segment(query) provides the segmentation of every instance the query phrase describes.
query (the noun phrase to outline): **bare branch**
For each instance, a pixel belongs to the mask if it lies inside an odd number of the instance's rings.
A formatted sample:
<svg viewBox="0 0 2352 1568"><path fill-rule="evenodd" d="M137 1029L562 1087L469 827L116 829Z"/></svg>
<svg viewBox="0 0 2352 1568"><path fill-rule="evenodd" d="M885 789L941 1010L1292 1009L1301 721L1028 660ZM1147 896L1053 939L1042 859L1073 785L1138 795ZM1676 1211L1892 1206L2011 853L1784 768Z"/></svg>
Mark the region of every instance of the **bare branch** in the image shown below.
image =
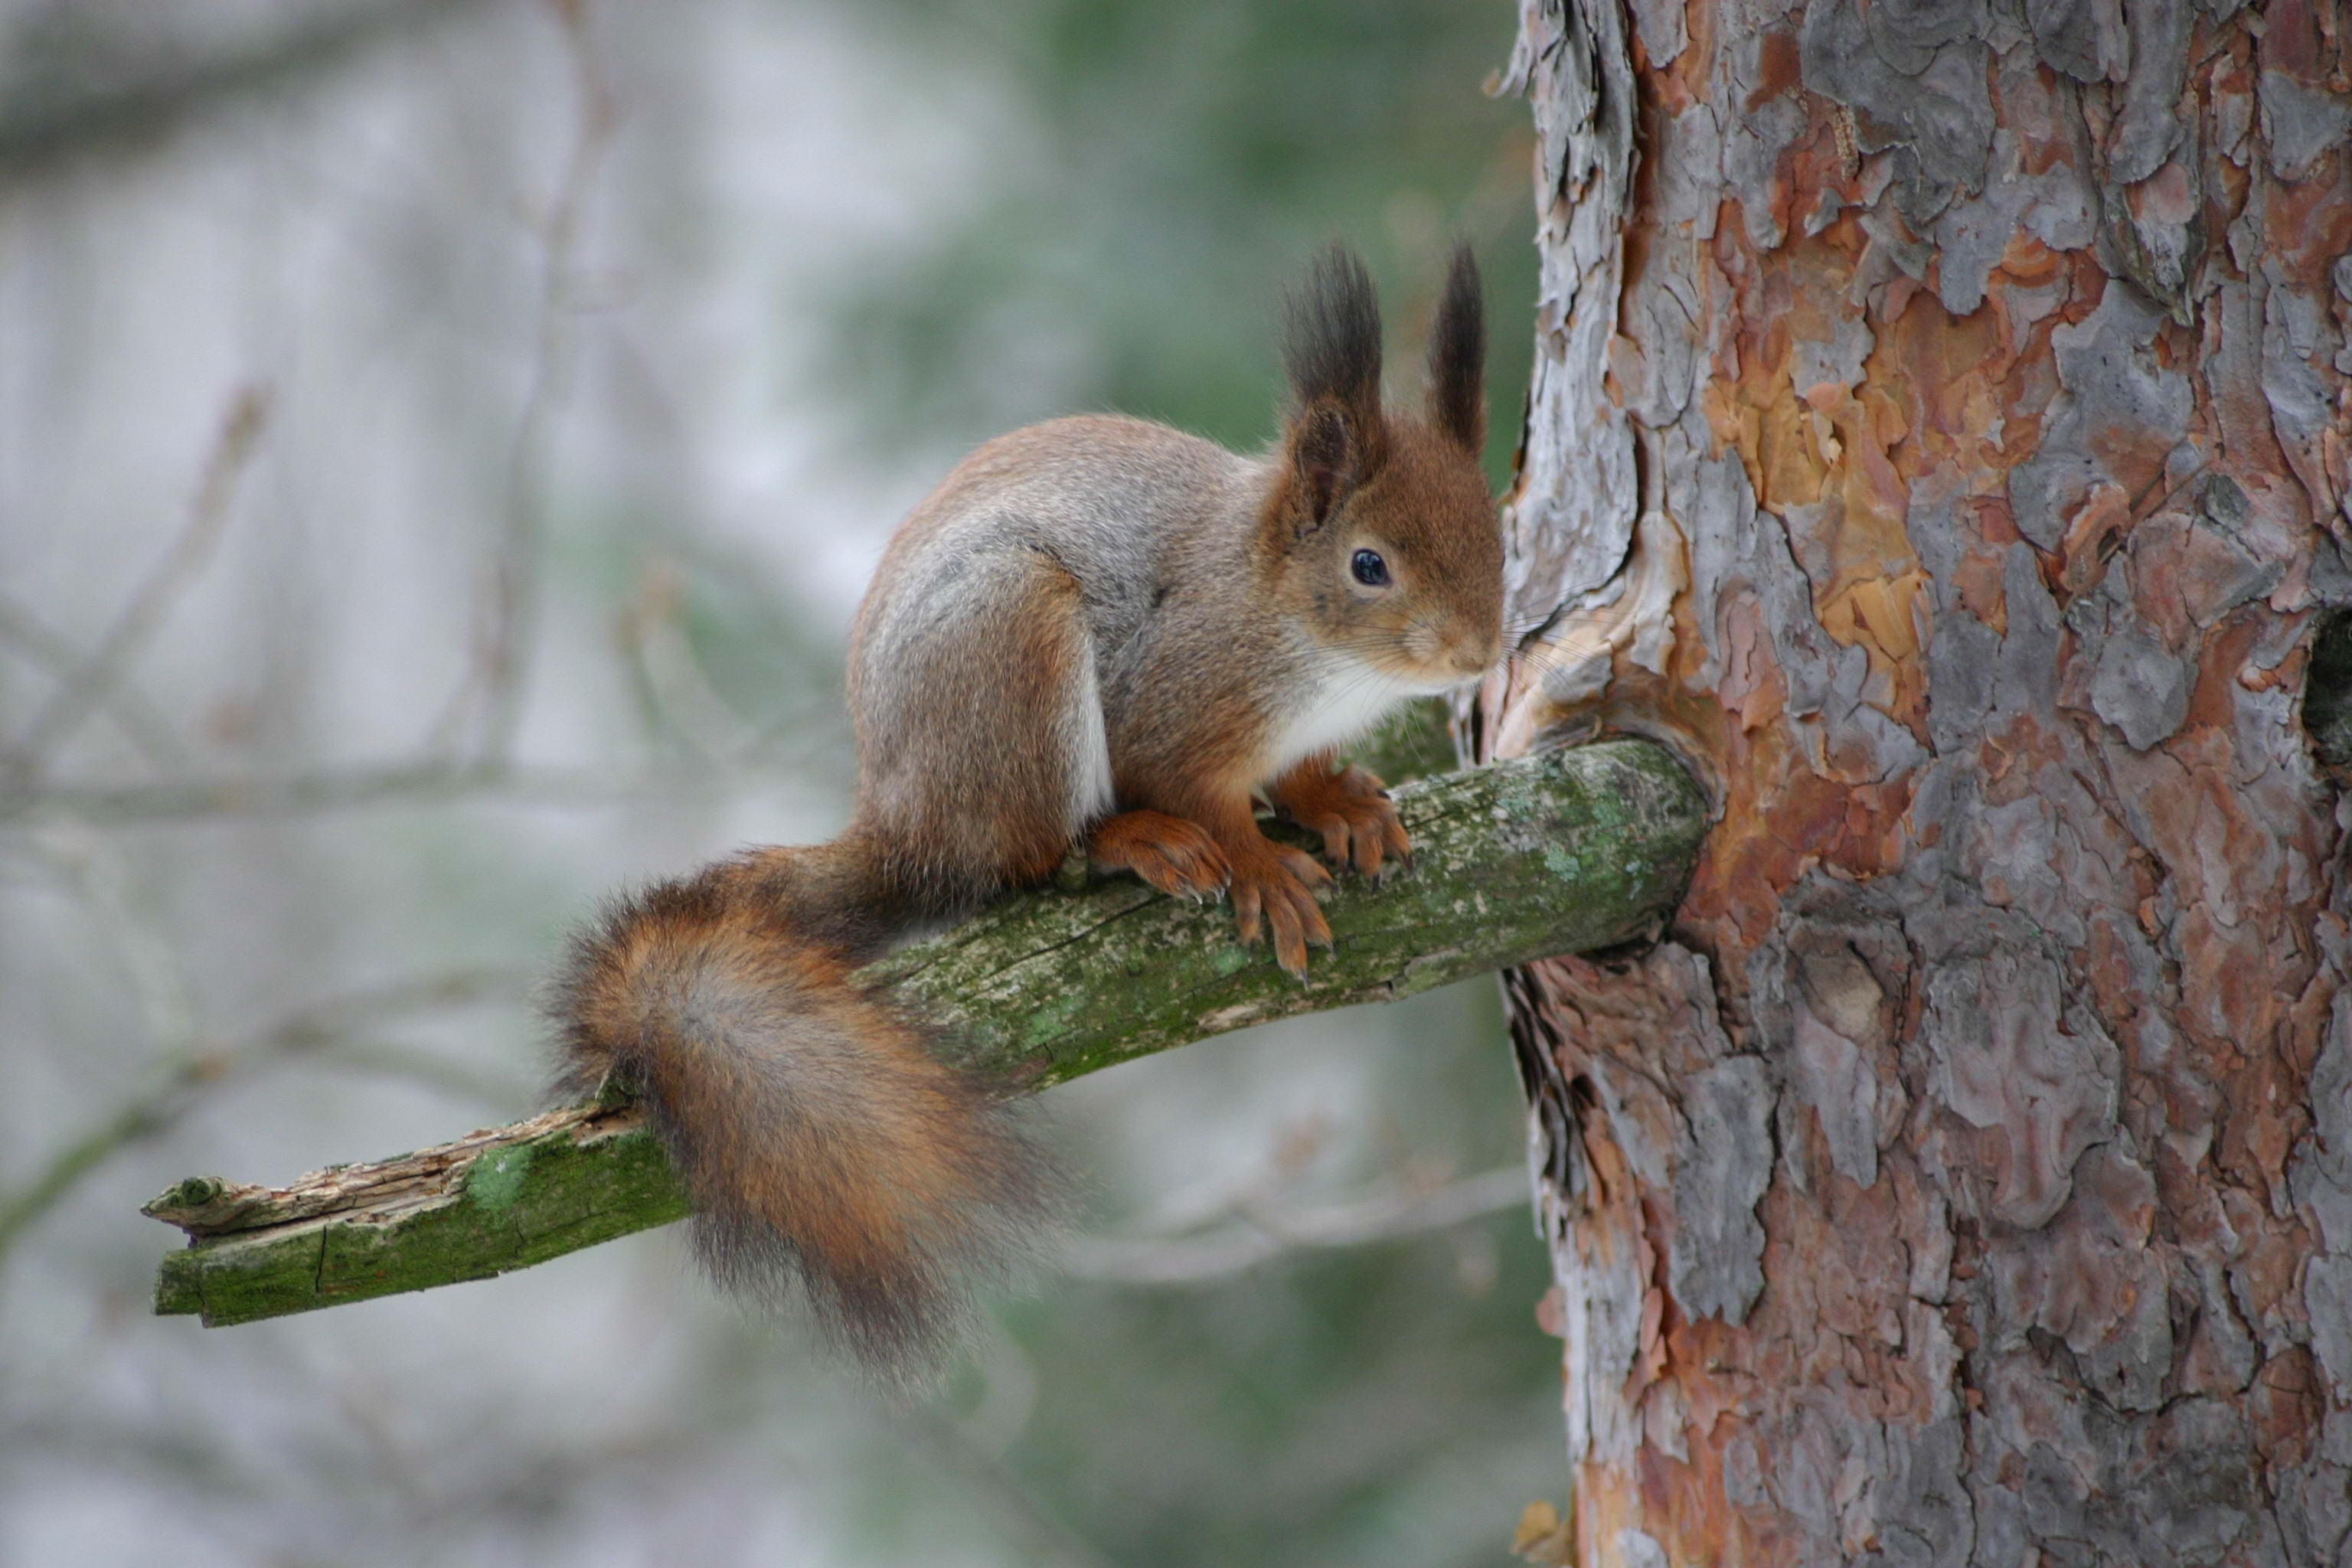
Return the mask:
<svg viewBox="0 0 2352 1568"><path fill-rule="evenodd" d="M760 736L715 690L680 621L686 580L674 563L659 558L648 563L639 575L638 586L620 617L619 632L653 725L659 730L663 720L696 752L717 762L742 758L756 749Z"/></svg>
<svg viewBox="0 0 2352 1568"><path fill-rule="evenodd" d="M996 1455L933 1407L908 1413L902 1417L901 1427L945 1467L958 1475L995 1510L1003 1527L1020 1541L1023 1560L1045 1568L1109 1568L1114 1561L1045 1507Z"/></svg>
<svg viewBox="0 0 2352 1568"><path fill-rule="evenodd" d="M100 704L147 761L161 772L184 771L191 761L167 717L139 691L120 681L100 699ZM87 654L22 606L0 597L0 642L17 650L27 661L61 677L82 665Z"/></svg>
<svg viewBox="0 0 2352 1568"><path fill-rule="evenodd" d="M515 1114L539 1100L544 1086L514 1074L482 1069L436 1052L393 1041L356 1037L320 1047L310 1059L315 1066L397 1079L435 1089L499 1111Z"/></svg>
<svg viewBox="0 0 2352 1568"><path fill-rule="evenodd" d="M552 0L570 57L578 104L575 134L552 200L538 226L541 244L540 293L530 384L509 446L505 513L470 668L432 731L426 749L440 754L458 748L468 728L477 731L472 754L480 763L493 766L509 757L522 716L530 657L537 634L549 447L558 416L568 398L576 354L574 322L579 308L576 256L584 208L617 121L612 92L594 50L583 5Z"/></svg>
<svg viewBox="0 0 2352 1568"><path fill-rule="evenodd" d="M569 809L597 809L656 797L675 800L748 789L769 789L797 778L798 754L780 752L763 754L758 766L743 762L721 769L705 764L660 768L617 779L611 769L489 767L437 761L366 765L283 775L175 782L146 785L53 785L18 795L0 795L0 821L40 816L66 816L92 823L154 823L240 817L288 817L331 811L464 800L522 803Z"/></svg>
<svg viewBox="0 0 2352 1568"><path fill-rule="evenodd" d="M1064 1258L1069 1273L1131 1286L1201 1283L1233 1277L1297 1248L1353 1247L1447 1228L1483 1215L1528 1205L1529 1180L1524 1165L1493 1170L1428 1191L1403 1185L1340 1202L1291 1211L1244 1210L1244 1222L1205 1236L1148 1237L1087 1237L1072 1243Z"/></svg>
<svg viewBox="0 0 2352 1568"><path fill-rule="evenodd" d="M78 156L160 144L194 116L224 102L285 87L321 74L387 37L473 5L478 0L375 0L371 3L310 8L291 26L254 41L197 54L112 64L77 59L73 71L39 60L15 76L0 111L0 179L19 180L39 176Z"/></svg>
<svg viewBox="0 0 2352 1568"><path fill-rule="evenodd" d="M173 1051L157 1067L152 1086L101 1119L50 1158L37 1176L0 1201L0 1259L31 1224L64 1197L85 1174L114 1154L173 1125L198 1103L205 1092L295 1058L341 1046L364 1029L416 1014L490 1000L519 997L528 990L529 978L505 970L467 969L425 975L314 1004L297 1010L243 1044L207 1047L200 1043Z"/></svg>
<svg viewBox="0 0 2352 1568"><path fill-rule="evenodd" d="M259 387L246 385L234 394L197 489L188 521L163 557L135 591L89 656L65 679L14 742L0 795L20 795L35 785L50 755L95 711L210 556L226 525L235 489L267 422L268 395Z"/></svg>
<svg viewBox="0 0 2352 1568"><path fill-rule="evenodd" d="M432 761L359 766L277 776L178 781L150 785L55 785L15 795L0 794L0 820L38 815L57 815L89 822L153 822L225 817L294 816L320 811L392 804L410 804L492 793L515 783L516 775Z"/></svg>
<svg viewBox="0 0 2352 1568"><path fill-rule="evenodd" d="M140 912L127 859L121 847L81 823L69 820L47 824L29 839L34 851L65 877L118 949L152 1041L165 1054L189 1048L198 1033L194 990L178 950Z"/></svg>

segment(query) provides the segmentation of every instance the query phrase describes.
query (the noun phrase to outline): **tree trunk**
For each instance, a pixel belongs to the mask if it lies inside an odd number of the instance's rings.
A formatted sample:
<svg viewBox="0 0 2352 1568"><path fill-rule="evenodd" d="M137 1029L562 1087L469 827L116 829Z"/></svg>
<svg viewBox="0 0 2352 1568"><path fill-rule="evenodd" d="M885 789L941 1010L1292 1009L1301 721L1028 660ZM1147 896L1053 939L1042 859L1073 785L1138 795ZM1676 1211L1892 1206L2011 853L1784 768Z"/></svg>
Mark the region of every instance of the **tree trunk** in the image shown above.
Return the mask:
<svg viewBox="0 0 2352 1568"><path fill-rule="evenodd" d="M1525 0L1513 78L1535 103L1543 292L1522 479L1508 506L1516 614L1549 627L1480 698L1473 733L1490 758L1592 726L1666 739L1711 785L1721 820L1669 939L1633 954L1538 963L1510 981L1555 1268L1575 1493L1559 1559L1586 1563L2337 1563L2352 1547L2352 952L2338 797L2305 729L2313 645L2352 594L2346 565L2352 26L2330 5L2203 0ZM2336 662L2322 656L2308 717L2338 713Z"/></svg>

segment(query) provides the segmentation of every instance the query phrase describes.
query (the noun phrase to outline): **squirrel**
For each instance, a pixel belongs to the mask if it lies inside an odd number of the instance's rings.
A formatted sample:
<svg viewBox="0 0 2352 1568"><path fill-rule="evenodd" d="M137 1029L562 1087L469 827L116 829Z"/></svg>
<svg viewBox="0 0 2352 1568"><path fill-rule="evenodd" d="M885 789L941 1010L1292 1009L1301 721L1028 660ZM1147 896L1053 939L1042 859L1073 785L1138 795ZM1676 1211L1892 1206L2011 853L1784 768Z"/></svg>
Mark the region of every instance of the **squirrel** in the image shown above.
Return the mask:
<svg viewBox="0 0 2352 1568"><path fill-rule="evenodd" d="M986 442L912 510L889 542L855 620L846 679L859 775L848 826L830 844L753 849L612 902L575 942L552 991L562 1090L580 1096L612 1079L641 1098L691 1198L693 1249L719 1285L766 1301L800 1288L835 1342L887 1381L935 1366L971 1309L972 1287L1024 1257L1057 1215L1055 1178L1006 1100L934 1056L931 1026L859 988L851 973L907 935L1050 878L1071 850L1176 897L1230 897L1244 943L1266 931L1277 963L1303 978L1309 945L1331 944L1314 891L1331 879L1311 856L1265 837L1253 810L1258 796L1319 837L1329 861L1372 876L1410 845L1379 779L1335 762L1335 748L1402 700L1475 681L1499 656L1503 589L1500 530L1484 474L1484 333L1479 275L1466 246L1456 250L1434 319L1424 418L1383 409L1380 310L1361 260L1334 245L1290 297L1285 357L1293 402L1276 447L1252 458L1158 424L1107 415L1057 418Z"/></svg>

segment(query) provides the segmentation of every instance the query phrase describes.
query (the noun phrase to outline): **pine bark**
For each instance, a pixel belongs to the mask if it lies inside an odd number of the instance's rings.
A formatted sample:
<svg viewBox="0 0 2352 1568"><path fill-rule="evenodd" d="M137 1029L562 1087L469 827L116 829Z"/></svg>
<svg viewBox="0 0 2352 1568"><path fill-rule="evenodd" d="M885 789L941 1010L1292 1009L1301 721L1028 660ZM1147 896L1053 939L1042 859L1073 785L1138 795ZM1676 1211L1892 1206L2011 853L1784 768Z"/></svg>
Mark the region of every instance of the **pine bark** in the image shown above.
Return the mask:
<svg viewBox="0 0 2352 1568"><path fill-rule="evenodd" d="M1533 100L1543 285L1521 481L1507 507L1516 615L1548 628L1479 698L1472 733L1489 759L1592 727L1664 739L1710 784L1721 819L1668 937L1635 954L1544 962L1511 976L1514 1029L1530 1090L1576 1491L1556 1556L1581 1563L2339 1563L2352 1546L2352 952L2340 795L2305 726L2342 714L2344 627L2352 273L2352 18L2309 0L1526 0L1510 82Z"/></svg>

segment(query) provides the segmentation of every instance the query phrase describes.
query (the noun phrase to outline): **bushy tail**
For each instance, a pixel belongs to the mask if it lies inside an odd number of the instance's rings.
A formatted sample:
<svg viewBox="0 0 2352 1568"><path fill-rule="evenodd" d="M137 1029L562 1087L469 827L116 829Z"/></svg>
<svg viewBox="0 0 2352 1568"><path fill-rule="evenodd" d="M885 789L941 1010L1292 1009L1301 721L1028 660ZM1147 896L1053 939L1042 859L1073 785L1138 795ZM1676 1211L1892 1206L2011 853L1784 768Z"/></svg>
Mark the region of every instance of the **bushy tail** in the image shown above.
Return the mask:
<svg viewBox="0 0 2352 1568"><path fill-rule="evenodd" d="M877 874L854 839L832 845L763 852L617 900L576 941L554 996L566 1089L585 1094L610 1074L642 1095L692 1198L694 1247L720 1285L769 1304L800 1286L832 1335L884 1379L901 1383L933 1369L970 1314L974 1287L1026 1260L1053 1219L1052 1173L1020 1129L1016 1110L937 1058L926 1026L848 983L851 958L872 940L867 916L885 902Z"/></svg>

